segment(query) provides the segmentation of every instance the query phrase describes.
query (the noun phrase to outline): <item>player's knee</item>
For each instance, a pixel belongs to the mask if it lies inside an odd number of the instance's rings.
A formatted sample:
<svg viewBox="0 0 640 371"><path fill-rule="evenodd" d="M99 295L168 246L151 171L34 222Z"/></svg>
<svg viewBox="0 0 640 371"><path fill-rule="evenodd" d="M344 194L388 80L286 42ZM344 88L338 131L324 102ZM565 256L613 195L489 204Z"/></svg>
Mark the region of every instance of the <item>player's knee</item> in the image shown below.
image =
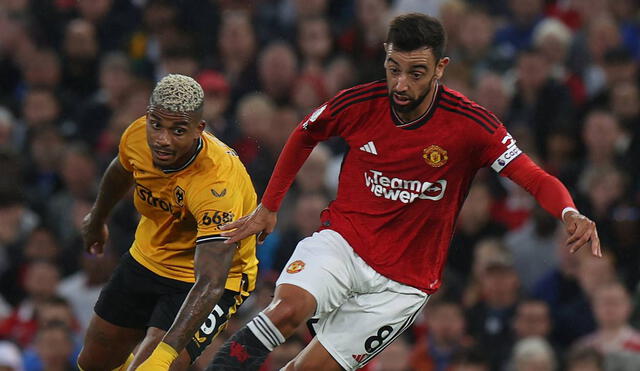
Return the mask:
<svg viewBox="0 0 640 371"><path fill-rule="evenodd" d="M275 326L282 330L287 327L296 327L305 322L310 314L299 301L286 299L281 299L276 301L275 301L264 311Z"/></svg>

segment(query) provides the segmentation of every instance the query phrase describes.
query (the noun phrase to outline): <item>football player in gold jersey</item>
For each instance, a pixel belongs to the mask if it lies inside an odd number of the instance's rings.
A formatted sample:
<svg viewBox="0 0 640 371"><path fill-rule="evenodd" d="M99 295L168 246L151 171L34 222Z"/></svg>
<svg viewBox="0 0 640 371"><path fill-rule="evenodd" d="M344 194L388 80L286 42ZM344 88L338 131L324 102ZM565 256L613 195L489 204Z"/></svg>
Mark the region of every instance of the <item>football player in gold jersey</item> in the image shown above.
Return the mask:
<svg viewBox="0 0 640 371"><path fill-rule="evenodd" d="M104 174L97 199L90 213L85 218L82 232L85 247L90 253L101 254L108 234L105 222L116 203L134 186L134 205L141 215L132 247L122 258L110 281L101 292L78 362L80 368L86 371L186 369L226 325L228 319L254 288L258 262L255 256L255 237L249 237L234 245L224 244L219 227L244 215L256 207L256 195L249 176L233 150L204 130L206 124L202 119L204 93L199 84L188 76L168 75L155 85L146 115L131 124L121 138L118 157L113 160ZM131 353L139 343L135 356Z"/></svg>

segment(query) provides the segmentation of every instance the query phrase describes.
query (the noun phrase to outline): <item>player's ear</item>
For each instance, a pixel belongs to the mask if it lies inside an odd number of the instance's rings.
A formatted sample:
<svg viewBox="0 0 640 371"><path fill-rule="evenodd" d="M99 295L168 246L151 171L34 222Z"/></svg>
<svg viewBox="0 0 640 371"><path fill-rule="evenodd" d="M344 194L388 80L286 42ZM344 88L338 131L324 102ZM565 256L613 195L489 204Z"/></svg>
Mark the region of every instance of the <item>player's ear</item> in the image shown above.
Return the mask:
<svg viewBox="0 0 640 371"><path fill-rule="evenodd" d="M197 129L200 134L203 132L206 127L206 121L203 119L202 121L201 119L197 126Z"/></svg>
<svg viewBox="0 0 640 371"><path fill-rule="evenodd" d="M446 67L450 61L450 57L442 57L438 62L436 66L435 75L436 79L440 79L443 77Z"/></svg>

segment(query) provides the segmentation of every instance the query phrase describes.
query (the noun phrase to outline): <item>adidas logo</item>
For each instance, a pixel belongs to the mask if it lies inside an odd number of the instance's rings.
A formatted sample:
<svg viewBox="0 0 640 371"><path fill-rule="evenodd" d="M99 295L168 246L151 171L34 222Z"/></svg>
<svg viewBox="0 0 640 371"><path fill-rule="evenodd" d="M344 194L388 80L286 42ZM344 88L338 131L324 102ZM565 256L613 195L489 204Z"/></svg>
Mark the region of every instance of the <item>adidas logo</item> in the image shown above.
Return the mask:
<svg viewBox="0 0 640 371"><path fill-rule="evenodd" d="M354 355L356 354L352 355L353 359L357 361L356 362L360 363L361 362L366 358L368 354L364 353L366 354Z"/></svg>
<svg viewBox="0 0 640 371"><path fill-rule="evenodd" d="M376 155L378 154L375 146L373 142L374 141L369 141L369 142L361 147L360 146L360 150Z"/></svg>

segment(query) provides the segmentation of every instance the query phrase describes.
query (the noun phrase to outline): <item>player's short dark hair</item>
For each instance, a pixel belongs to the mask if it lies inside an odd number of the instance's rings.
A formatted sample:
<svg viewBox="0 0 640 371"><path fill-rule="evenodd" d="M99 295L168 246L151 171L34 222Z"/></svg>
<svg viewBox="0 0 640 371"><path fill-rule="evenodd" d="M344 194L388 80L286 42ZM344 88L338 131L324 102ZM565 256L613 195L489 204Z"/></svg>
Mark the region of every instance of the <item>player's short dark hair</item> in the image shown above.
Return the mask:
<svg viewBox="0 0 640 371"><path fill-rule="evenodd" d="M431 49L434 55L438 60L444 56L444 51L446 44L446 34L444 28L438 19L424 14L416 13L410 13L395 17L391 22L388 33L386 43L392 43L394 48L403 51L410 51L425 47Z"/></svg>

